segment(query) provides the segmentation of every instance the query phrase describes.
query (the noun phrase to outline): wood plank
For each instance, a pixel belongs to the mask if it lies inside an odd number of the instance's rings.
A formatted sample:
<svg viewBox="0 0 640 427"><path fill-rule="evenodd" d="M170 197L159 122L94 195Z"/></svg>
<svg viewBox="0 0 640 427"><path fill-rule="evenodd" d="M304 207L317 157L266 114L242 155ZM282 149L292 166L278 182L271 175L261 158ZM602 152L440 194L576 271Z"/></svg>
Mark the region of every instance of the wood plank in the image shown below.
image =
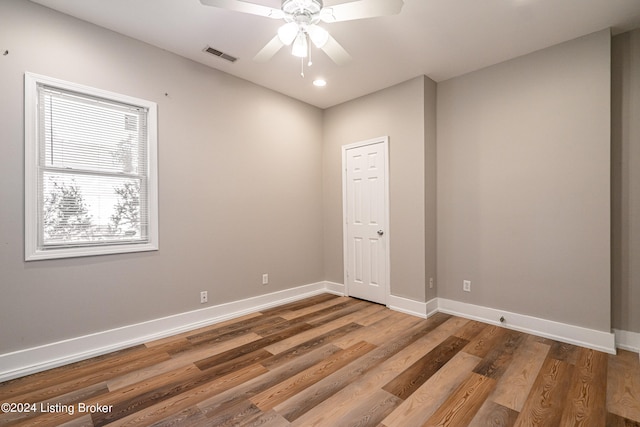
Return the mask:
<svg viewBox="0 0 640 427"><path fill-rule="evenodd" d="M279 414L272 410L267 412L260 414L242 423L242 427L259 427L263 426L274 427L286 427L291 424Z"/></svg>
<svg viewBox="0 0 640 427"><path fill-rule="evenodd" d="M586 427L606 424L606 405L607 355L601 352L590 349L579 348L579 354L568 394L566 398L561 425L582 426Z"/></svg>
<svg viewBox="0 0 640 427"><path fill-rule="evenodd" d="M264 348L274 354L277 354L288 350L301 344L302 343L314 340L317 337L326 334L325 336L330 336L332 332L347 327L354 331L362 327L355 322L362 314L356 313L351 313L334 321L311 328L308 330L267 346Z"/></svg>
<svg viewBox="0 0 640 427"><path fill-rule="evenodd" d="M149 393L169 383L190 378L197 374L199 371L195 366L191 365L168 373L159 377L153 378L117 391L99 395L92 398L79 400L89 405L96 404L109 406L113 405L113 409L117 411L117 405L140 394ZM57 426L71 419L74 419L85 415L76 410L72 415L67 411L50 411L42 414L30 421L30 424L41 426ZM59 398L49 400L52 403L58 402ZM104 415L109 417L110 413Z"/></svg>
<svg viewBox="0 0 640 427"><path fill-rule="evenodd" d="M203 370L208 369L216 365L227 362L237 358L262 349L267 346L295 335L312 328L311 326L305 323L301 323L272 335L267 336L258 340L248 343L227 351L205 358L195 362L196 366Z"/></svg>
<svg viewBox="0 0 640 427"><path fill-rule="evenodd" d="M298 394L275 408L289 421L295 420L319 404L332 396L356 380L361 378L391 357L417 341L439 326L445 318L432 319L419 323L400 334L392 340L377 348L353 363ZM455 324L455 320L451 320L450 324Z"/></svg>
<svg viewBox="0 0 640 427"><path fill-rule="evenodd" d="M262 365L252 365L245 368L188 390L167 399L160 399L149 406L117 419L109 419L110 426L145 426L174 417L180 418L183 411L194 412L204 415L200 408L192 408L204 400L252 380L268 372ZM96 425L108 420L95 419ZM211 425L208 419L204 425Z"/></svg>
<svg viewBox="0 0 640 427"><path fill-rule="evenodd" d="M397 408L382 421L384 425L390 427L422 426L464 380L465 381L474 367L482 360L477 357L464 352L459 352L441 369L412 394Z"/></svg>
<svg viewBox="0 0 640 427"><path fill-rule="evenodd" d="M518 412L520 412L528 396L549 351L550 345L539 342L530 335L521 346L517 349L509 366L498 382L493 392L489 398L494 402Z"/></svg>
<svg viewBox="0 0 640 427"><path fill-rule="evenodd" d="M541 368L536 380L515 425L519 427L552 426L560 425L562 414L567 393L569 389L574 367L570 364L554 358L547 357Z"/></svg>
<svg viewBox="0 0 640 427"><path fill-rule="evenodd" d="M486 400L470 423L468 427L512 427L515 423L518 416L518 412L498 404L490 400Z"/></svg>
<svg viewBox="0 0 640 427"><path fill-rule="evenodd" d="M495 380L472 372L469 377L454 391L427 421L423 426L440 426L444 427L463 426L468 425L474 417L495 385Z"/></svg>
<svg viewBox="0 0 640 427"><path fill-rule="evenodd" d="M349 411L344 414L341 418L331 422L331 426L341 427L342 426L374 426L378 424L389 414L402 403L401 399L383 390L376 390L373 394L360 401L354 402Z"/></svg>
<svg viewBox="0 0 640 427"><path fill-rule="evenodd" d="M192 363L210 356L217 355L237 348L264 338L254 332L250 332L242 334L230 339L217 342L204 342L198 345L189 344L179 351L168 351L171 355L171 360Z"/></svg>
<svg viewBox="0 0 640 427"><path fill-rule="evenodd" d="M181 338L170 337L165 339L159 340L153 343L145 343L144 346L157 351L166 352L170 354L174 352L182 350L184 348L189 346L190 344L186 336Z"/></svg>
<svg viewBox="0 0 640 427"><path fill-rule="evenodd" d="M225 375L251 365L259 363L272 357L271 353L263 349L259 349L250 353L244 354L236 358L223 363L216 364L206 369L199 368L205 373L212 378Z"/></svg>
<svg viewBox="0 0 640 427"><path fill-rule="evenodd" d="M640 362L637 353L632 352L619 349L616 356L610 355L608 358L607 410L612 413L636 422L640 422Z"/></svg>
<svg viewBox="0 0 640 427"><path fill-rule="evenodd" d="M165 400L206 382L210 379L204 376L200 370L192 364L161 375L154 377L112 392L100 397L100 401L91 400L86 403L93 404L112 405L112 409L107 413L99 413L92 416L95 424L102 424L115 421L128 415L133 412L137 412L153 405L159 400Z"/></svg>
<svg viewBox="0 0 640 427"><path fill-rule="evenodd" d="M312 313L343 303L350 299L347 297L342 297L338 296L337 298L330 299L326 301L312 305L308 307L293 311L281 313L280 316L288 320L293 320Z"/></svg>
<svg viewBox="0 0 640 427"><path fill-rule="evenodd" d="M473 372L498 380L507 369L513 357L513 355L524 339L525 335L516 331L505 331L501 338L495 342L490 350L479 365L475 368Z"/></svg>
<svg viewBox="0 0 640 427"><path fill-rule="evenodd" d="M318 295L303 299L304 300L295 301L277 306L272 308L266 309L261 311L262 314L267 315L278 315L281 313L286 313L307 308L326 301L338 298L341 298L337 295L325 293Z"/></svg>
<svg viewBox="0 0 640 427"><path fill-rule="evenodd" d="M204 400L198 404L198 407L208 416L217 412L223 412L237 403L239 398L246 399L271 387L312 366L329 357L342 349L331 344L327 344L288 362L254 379Z"/></svg>
<svg viewBox="0 0 640 427"><path fill-rule="evenodd" d="M193 364L193 362L233 349L237 347L257 340L261 338L258 334L249 333L233 339L209 346L203 346L190 351L180 352L173 356L168 360L146 367L142 368L108 380L107 383L110 391L114 391L150 378L170 372L181 367L185 367Z"/></svg>
<svg viewBox="0 0 640 427"><path fill-rule="evenodd" d="M148 342L144 344L146 347L150 348L169 345L176 341L180 341L182 344L186 340L188 336L204 332L226 326L232 324L241 324L251 319L262 316L264 316L258 312L254 312L245 315L214 323L210 325L187 331L182 333L159 339Z"/></svg>
<svg viewBox="0 0 640 427"><path fill-rule="evenodd" d="M462 350L468 353L482 358L486 357L489 351L501 340L502 340L507 331L506 329L498 326L490 325L486 325L475 337L470 340L468 345Z"/></svg>
<svg viewBox="0 0 640 427"><path fill-rule="evenodd" d="M552 341L552 342L548 357L562 361L575 366L579 356L579 347L571 344L556 341Z"/></svg>
<svg viewBox="0 0 640 427"><path fill-rule="evenodd" d="M415 317L410 317L398 312L392 312L389 316L367 327L356 331L334 342L335 345L343 348L347 348L360 341L366 341L379 346L388 341L398 334L423 320Z"/></svg>
<svg viewBox="0 0 640 427"><path fill-rule="evenodd" d="M271 327L282 324L288 324L288 321L278 316L269 316L264 315L252 318L242 322L236 323L229 323L214 328L210 328L203 331L196 331L185 338L189 341L189 346L184 346L173 351L170 351L171 355L181 351L190 351L201 346L210 346L224 342L246 334L253 333L266 327Z"/></svg>
<svg viewBox="0 0 640 427"><path fill-rule="evenodd" d="M434 348L459 328L461 323L453 319L449 320L435 329L430 333L417 340L382 363L362 377L352 382L305 413L294 421L291 425L310 426L320 426L331 425L347 413L353 403L368 398L373 393L391 380L421 357L427 352Z"/></svg>
<svg viewBox="0 0 640 427"><path fill-rule="evenodd" d="M607 413L606 427L640 427L640 422L635 422L637 421L630 420L618 415L610 413Z"/></svg>
<svg viewBox="0 0 640 427"><path fill-rule="evenodd" d="M201 427L210 426L210 422L202 412L196 406L191 406L183 411L165 418L158 422L150 425L156 427L165 426L178 426Z"/></svg>
<svg viewBox="0 0 640 427"><path fill-rule="evenodd" d="M65 422L62 424L58 425L58 427L94 427L94 425L90 414L88 414L83 416L67 422Z"/></svg>
<svg viewBox="0 0 640 427"><path fill-rule="evenodd" d="M260 393L250 398L253 403L263 411L268 411L278 404L283 402L353 361L376 348L375 346L363 341L349 348L336 353L319 363Z"/></svg>
<svg viewBox="0 0 640 427"><path fill-rule="evenodd" d="M319 316L320 312L315 313L312 315L308 315L295 319L299 321L301 320L316 327L328 323L332 322L349 314L356 314L361 310L371 305L364 301L352 299L352 300L339 305L334 306L329 309L322 310L326 312Z"/></svg>
<svg viewBox="0 0 640 427"><path fill-rule="evenodd" d="M45 378L20 389L29 389L29 392L0 398L1 402L11 401L18 402L36 402L45 401L64 394L109 380L120 375L153 365L170 359L169 354L152 351L144 351L123 358L105 360L100 366L87 366L72 372L66 371L60 371L58 378L59 382L54 381L57 377Z"/></svg>
<svg viewBox="0 0 640 427"><path fill-rule="evenodd" d="M439 370L465 346L469 343L467 341L454 336L450 336L437 346L388 383L381 388L403 400L408 397L434 374Z"/></svg>
<svg viewBox="0 0 640 427"><path fill-rule="evenodd" d="M287 329L296 324L298 322L287 320L281 317L277 317L270 322L268 322L260 326L257 326L251 329L251 333L252 332L262 337L272 335Z"/></svg>
<svg viewBox="0 0 640 427"><path fill-rule="evenodd" d="M272 369L300 356L334 341L339 338L361 328L361 326L355 323L350 323L343 326L315 336L310 337L305 333L298 334L307 341L297 340L295 342L302 341L299 344L289 348L285 351L279 352L270 358L262 362L263 366ZM268 346L264 349L274 352L276 348L272 346ZM288 342L287 346L293 343Z"/></svg>
<svg viewBox="0 0 640 427"><path fill-rule="evenodd" d="M317 308L302 315L294 317L290 322L297 322L312 323L316 322L325 323L319 320L327 316L331 316L341 312L346 313L352 312L355 307L361 306L362 301L351 298L344 298L337 304L335 304L321 308ZM281 314L289 316L297 311L286 310L285 312L277 311L273 313L269 311L269 315L273 316L275 314ZM306 309L311 306L301 304L301 309Z"/></svg>
<svg viewBox="0 0 640 427"><path fill-rule="evenodd" d="M41 402L26 402L29 403L36 403L37 410L33 412L12 412L4 413L0 412L0 425L12 425L20 423L27 424L35 424L33 419L43 415L41 408L55 407L56 404L75 407L75 402L83 401L105 395L109 392L106 383L103 382L80 389L72 391L66 394L54 397L48 400Z"/></svg>
<svg viewBox="0 0 640 427"><path fill-rule="evenodd" d="M37 401L42 398L46 399L61 389L71 390L75 387L80 388L90 384L94 384L127 372L165 360L170 359L166 353L148 349L143 345L134 347L50 370L5 382L0 384L0 401ZM67 391L60 391L61 395ZM88 382L87 377L92 377Z"/></svg>
<svg viewBox="0 0 640 427"><path fill-rule="evenodd" d="M363 318L358 320L357 323L363 326L369 326L382 320L389 317L393 312L385 307L378 304L373 304L372 307L373 309L370 314Z"/></svg>
<svg viewBox="0 0 640 427"><path fill-rule="evenodd" d="M258 408L250 401L244 398L240 398L235 400L233 405L221 411L220 410L207 416L211 426L219 427L232 426L236 426L262 415L262 411Z"/></svg>
<svg viewBox="0 0 640 427"><path fill-rule="evenodd" d="M460 329L453 334L458 337L466 340L471 341L480 333L487 327L487 324L477 321L471 320L466 323L462 325Z"/></svg>
<svg viewBox="0 0 640 427"><path fill-rule="evenodd" d="M215 383L226 376L253 366L256 364L251 364L246 367L244 363L240 363L235 370L225 370L222 372L215 368L208 371L200 371L198 368L183 375L178 375L170 381L166 381L166 376L162 376L163 383L150 389L145 382L142 386L136 387L132 386L132 390L125 389L114 393L113 398L109 403L113 403L113 409L107 414L94 414L93 418L95 423L103 424L115 421L153 406L158 403L206 386L211 383ZM263 372L267 369L257 364L259 371ZM116 398L120 392L122 397Z"/></svg>

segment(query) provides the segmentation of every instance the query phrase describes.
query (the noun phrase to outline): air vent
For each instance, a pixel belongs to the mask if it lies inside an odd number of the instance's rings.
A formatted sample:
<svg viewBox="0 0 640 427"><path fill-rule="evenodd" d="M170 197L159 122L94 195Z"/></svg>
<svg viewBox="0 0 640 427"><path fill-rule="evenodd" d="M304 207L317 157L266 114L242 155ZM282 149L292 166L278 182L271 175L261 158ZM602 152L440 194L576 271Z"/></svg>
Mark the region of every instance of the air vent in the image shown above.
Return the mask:
<svg viewBox="0 0 640 427"><path fill-rule="evenodd" d="M205 47L204 51L211 54L226 60L230 62L234 62L238 59L237 58L218 50L211 47Z"/></svg>

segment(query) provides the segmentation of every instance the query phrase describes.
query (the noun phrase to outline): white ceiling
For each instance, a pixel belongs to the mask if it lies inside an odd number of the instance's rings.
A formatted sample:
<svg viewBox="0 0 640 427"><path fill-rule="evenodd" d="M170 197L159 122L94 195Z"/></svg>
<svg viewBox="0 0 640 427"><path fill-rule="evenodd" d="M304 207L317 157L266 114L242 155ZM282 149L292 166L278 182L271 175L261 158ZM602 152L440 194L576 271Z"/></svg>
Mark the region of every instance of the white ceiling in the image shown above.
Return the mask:
<svg viewBox="0 0 640 427"><path fill-rule="evenodd" d="M256 63L251 59L275 34L282 21L204 6L197 0L31 0L37 3L140 40L319 107L326 108L393 85L423 74L436 81L444 80L606 28L611 27L614 34L640 27L640 0L407 0L399 15L323 25L354 59L346 66L336 66L321 50L313 50L314 64L305 70L306 78L300 78L300 62L285 47L267 63ZM207 45L238 58L237 62L231 63L202 51ZM254 3L279 8L281 0L250 0ZM329 82L325 88L315 88L311 82L317 77L323 77ZM342 3L346 0L325 0L325 6Z"/></svg>

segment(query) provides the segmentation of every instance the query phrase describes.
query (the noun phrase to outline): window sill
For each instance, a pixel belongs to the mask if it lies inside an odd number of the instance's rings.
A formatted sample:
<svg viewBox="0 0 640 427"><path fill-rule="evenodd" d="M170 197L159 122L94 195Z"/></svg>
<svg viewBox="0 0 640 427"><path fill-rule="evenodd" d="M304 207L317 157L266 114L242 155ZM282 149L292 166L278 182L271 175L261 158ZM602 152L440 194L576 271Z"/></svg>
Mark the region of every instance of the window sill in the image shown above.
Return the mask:
<svg viewBox="0 0 640 427"><path fill-rule="evenodd" d="M148 243L144 244L129 244L105 246L91 247L61 248L42 250L38 249L32 250L28 250L25 256L25 261L31 261L80 257L116 254L130 253L152 251L156 251L159 249L157 244L153 243Z"/></svg>

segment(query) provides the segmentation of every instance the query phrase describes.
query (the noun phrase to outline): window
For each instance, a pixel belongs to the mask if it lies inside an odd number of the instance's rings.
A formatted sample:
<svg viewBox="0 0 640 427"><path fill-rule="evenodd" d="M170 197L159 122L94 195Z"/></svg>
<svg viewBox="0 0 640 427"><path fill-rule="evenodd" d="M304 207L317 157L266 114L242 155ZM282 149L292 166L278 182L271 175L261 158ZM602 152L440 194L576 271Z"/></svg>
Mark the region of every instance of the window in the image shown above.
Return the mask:
<svg viewBox="0 0 640 427"><path fill-rule="evenodd" d="M25 259L32 260L154 250L158 250L157 177L157 108L155 103L42 76L25 73Z"/></svg>

